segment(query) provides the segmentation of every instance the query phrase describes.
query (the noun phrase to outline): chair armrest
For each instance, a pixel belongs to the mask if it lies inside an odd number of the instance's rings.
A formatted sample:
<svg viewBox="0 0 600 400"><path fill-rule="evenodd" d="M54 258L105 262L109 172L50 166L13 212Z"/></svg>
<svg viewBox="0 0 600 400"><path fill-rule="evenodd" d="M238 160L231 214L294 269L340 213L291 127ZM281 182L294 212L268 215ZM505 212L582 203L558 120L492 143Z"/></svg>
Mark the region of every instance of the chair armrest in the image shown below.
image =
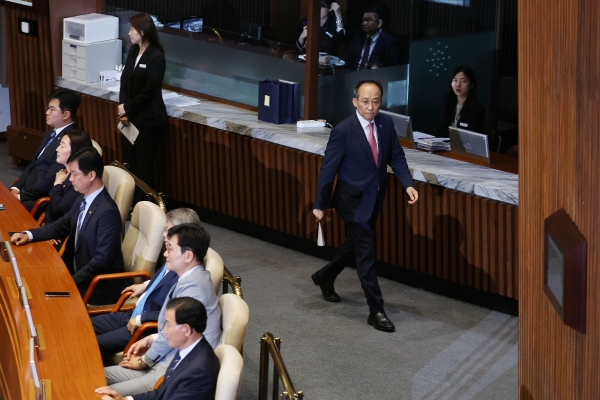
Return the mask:
<svg viewBox="0 0 600 400"><path fill-rule="evenodd" d="M144 333L156 333L158 330L158 322L146 322L141 325L134 333L132 337L127 345L124 350L124 353L126 353L132 345L138 341Z"/></svg>
<svg viewBox="0 0 600 400"><path fill-rule="evenodd" d="M132 296L133 292L134 291L128 291L123 293L122 293L120 297L113 307L110 311L112 313L116 312L121 310L121 308L126 301Z"/></svg>
<svg viewBox="0 0 600 400"><path fill-rule="evenodd" d="M102 281L114 280L127 279L137 277L142 277L148 279L152 279L149 273L145 271L138 271L136 272L129 272L106 274L98 275L93 278L90 285L87 290L85 295L83 299L85 305L88 303L90 297L98 283Z"/></svg>
<svg viewBox="0 0 600 400"><path fill-rule="evenodd" d="M50 197L42 197L37 200L34 205L30 212L30 216L31 215L35 218L36 215L40 206L43 204L51 202L50 201Z"/></svg>
<svg viewBox="0 0 600 400"><path fill-rule="evenodd" d="M58 253L60 257L62 257L65 251L67 242L69 239L68 235L64 240L60 249Z"/></svg>
<svg viewBox="0 0 600 400"><path fill-rule="evenodd" d="M45 212L42 212L38 218L37 221L38 225L41 226L45 219Z"/></svg>

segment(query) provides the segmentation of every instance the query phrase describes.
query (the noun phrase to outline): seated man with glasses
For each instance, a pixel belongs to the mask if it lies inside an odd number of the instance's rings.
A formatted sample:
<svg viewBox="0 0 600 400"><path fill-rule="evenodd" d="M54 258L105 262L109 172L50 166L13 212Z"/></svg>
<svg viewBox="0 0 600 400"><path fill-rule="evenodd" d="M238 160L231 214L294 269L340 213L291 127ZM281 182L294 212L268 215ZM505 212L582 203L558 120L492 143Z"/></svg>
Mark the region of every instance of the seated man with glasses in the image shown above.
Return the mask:
<svg viewBox="0 0 600 400"><path fill-rule="evenodd" d="M177 274L167 269L166 264L158 269L152 279L143 283L130 286L122 291L133 291L132 298L139 297L136 307L131 310L104 314L96 316L91 318L92 323L102 356L113 354L123 350L129 342L139 326L146 322L157 322L160 311L171 288L177 281ZM166 225L163 235L166 240L168 230L174 226L186 223L193 223L200 226L201 222L196 212L188 208L180 208L169 211L166 215Z"/></svg>
<svg viewBox="0 0 600 400"><path fill-rule="evenodd" d="M77 126L74 122L81 98L73 91L66 89L58 89L49 95L49 101L46 111L46 123L52 128L44 137L32 161L25 169L10 190L13 195L18 198L28 211L32 209L36 201L40 198L47 196L54 183L57 172L63 168L63 164L58 164L56 151L64 134L70 130L76 130Z"/></svg>
<svg viewBox="0 0 600 400"><path fill-rule="evenodd" d="M377 218L381 210L389 179L387 169L389 165L407 193L409 205L415 203L418 198L404 153L398 142L398 138L392 118L379 112L383 96L383 88L379 82L371 80L362 80L355 85L353 103L356 109L355 113L341 122L331 131L317 183L317 194L313 212L318 222L322 219L325 209L335 207L338 215L346 221L348 235L331 262L312 275L313 282L320 287L324 300L332 302L339 302L340 298L334 289L334 281L348 263L355 259L357 272L366 297L370 312L367 322L376 329L388 332L394 331L395 327L385 314L382 294L378 282L375 265L375 245L373 232ZM337 175L337 182L334 193L332 186Z"/></svg>
<svg viewBox="0 0 600 400"><path fill-rule="evenodd" d="M220 311L217 298L212 283L210 272L205 269L203 262L210 244L210 236L205 229L195 224L180 224L168 230L165 253L167 269L176 273L178 277L178 281L170 290L161 309L158 319L159 333L145 337L132 345L119 365L105 368L105 374L109 387L124 396L130 396L151 391L158 379L165 374L170 362L175 356L176 351L170 347L163 331L165 324L165 314L167 310L167 304L172 298L189 296L199 301L205 306L207 313L207 325L203 335L212 347L216 348L221 342Z"/></svg>

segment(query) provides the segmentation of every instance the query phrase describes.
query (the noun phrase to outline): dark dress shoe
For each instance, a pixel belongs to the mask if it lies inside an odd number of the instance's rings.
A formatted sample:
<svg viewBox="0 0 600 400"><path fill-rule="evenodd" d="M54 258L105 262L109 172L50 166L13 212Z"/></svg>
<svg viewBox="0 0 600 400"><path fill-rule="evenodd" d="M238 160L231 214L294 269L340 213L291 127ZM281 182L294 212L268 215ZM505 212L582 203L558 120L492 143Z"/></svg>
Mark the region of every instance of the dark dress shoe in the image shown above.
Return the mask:
<svg viewBox="0 0 600 400"><path fill-rule="evenodd" d="M321 290L323 298L327 301L332 302L339 302L341 297L337 294L334 289L333 284L321 281L318 276L316 271L311 277L315 285L319 286Z"/></svg>
<svg viewBox="0 0 600 400"><path fill-rule="evenodd" d="M379 312L377 313L371 313L369 316L367 321L369 325L373 326L375 329L387 332L394 332L395 328L394 324L390 321L384 313Z"/></svg>

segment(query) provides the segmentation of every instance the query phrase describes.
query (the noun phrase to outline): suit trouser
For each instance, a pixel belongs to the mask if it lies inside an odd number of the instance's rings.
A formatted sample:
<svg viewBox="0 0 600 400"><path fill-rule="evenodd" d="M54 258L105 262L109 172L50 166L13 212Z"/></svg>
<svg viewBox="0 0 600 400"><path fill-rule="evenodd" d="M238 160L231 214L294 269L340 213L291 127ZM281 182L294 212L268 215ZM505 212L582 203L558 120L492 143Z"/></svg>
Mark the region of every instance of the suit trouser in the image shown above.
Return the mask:
<svg viewBox="0 0 600 400"><path fill-rule="evenodd" d="M123 396L131 396L151 391L159 378L164 375L170 362L170 360L156 364L150 369L139 371L116 366L106 367L104 370L108 386ZM176 352L171 352L173 357Z"/></svg>
<svg viewBox="0 0 600 400"><path fill-rule="evenodd" d="M131 317L132 311L128 311L126 312L117 312L104 314L92 317L91 320L99 346L102 355L121 352L126 347L132 336L127 328L127 324Z"/></svg>
<svg viewBox="0 0 600 400"><path fill-rule="evenodd" d="M338 249L332 261L323 267L318 273L319 279L333 283L336 278L355 256L357 273L361 282L361 286L365 294L370 313L384 312L382 293L378 282L375 265L375 244L373 228L376 218L372 218L372 223L364 223L346 222L348 235L342 244Z"/></svg>

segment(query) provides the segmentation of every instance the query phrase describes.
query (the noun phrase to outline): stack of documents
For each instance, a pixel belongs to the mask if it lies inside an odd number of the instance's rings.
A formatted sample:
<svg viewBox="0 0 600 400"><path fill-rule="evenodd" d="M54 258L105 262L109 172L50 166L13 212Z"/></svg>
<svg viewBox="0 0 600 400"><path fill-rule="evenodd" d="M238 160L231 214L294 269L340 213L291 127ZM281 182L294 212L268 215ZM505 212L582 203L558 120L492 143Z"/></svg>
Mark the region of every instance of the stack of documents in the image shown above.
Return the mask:
<svg viewBox="0 0 600 400"><path fill-rule="evenodd" d="M450 151L450 147L449 138L424 138L416 140L415 141L417 149L425 150L431 153L437 151Z"/></svg>

